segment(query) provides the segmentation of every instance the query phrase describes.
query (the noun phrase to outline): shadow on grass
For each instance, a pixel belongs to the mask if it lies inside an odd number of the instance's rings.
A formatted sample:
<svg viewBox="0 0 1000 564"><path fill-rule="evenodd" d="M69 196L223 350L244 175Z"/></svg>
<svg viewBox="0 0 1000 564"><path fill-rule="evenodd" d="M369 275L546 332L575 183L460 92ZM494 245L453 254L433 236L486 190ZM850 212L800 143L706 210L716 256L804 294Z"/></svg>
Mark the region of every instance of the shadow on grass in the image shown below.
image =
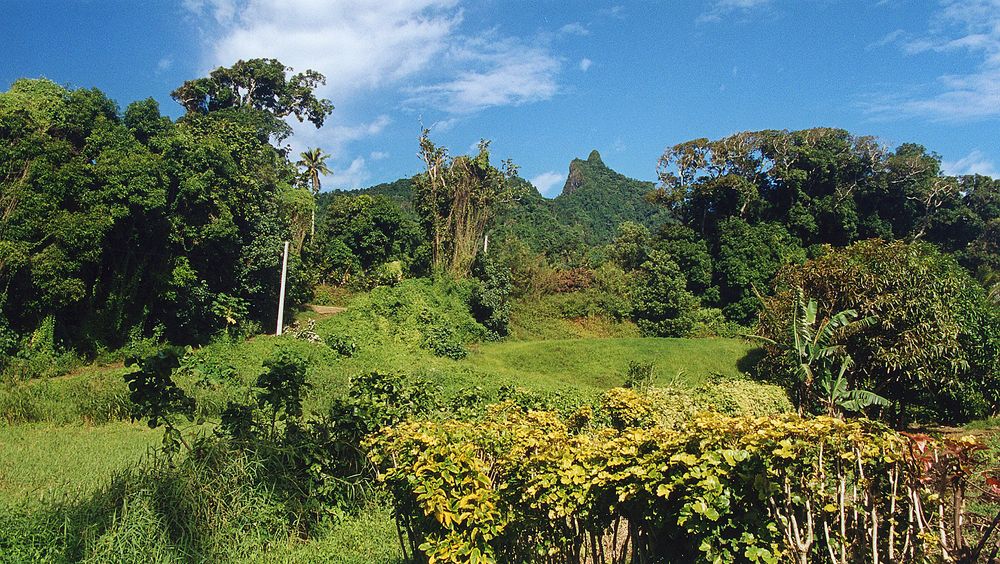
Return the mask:
<svg viewBox="0 0 1000 564"><path fill-rule="evenodd" d="M759 347L751 349L742 357L737 362L737 368L742 373L752 375L759 380L761 378L757 374L756 368L763 359L765 355L764 349Z"/></svg>

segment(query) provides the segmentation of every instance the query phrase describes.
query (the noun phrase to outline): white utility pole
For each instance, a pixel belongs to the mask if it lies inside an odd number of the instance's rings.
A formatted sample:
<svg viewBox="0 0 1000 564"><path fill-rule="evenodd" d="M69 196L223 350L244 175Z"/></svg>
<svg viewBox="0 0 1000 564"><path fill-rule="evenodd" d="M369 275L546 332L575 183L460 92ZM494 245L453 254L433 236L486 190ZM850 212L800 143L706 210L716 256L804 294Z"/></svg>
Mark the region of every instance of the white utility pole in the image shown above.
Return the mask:
<svg viewBox="0 0 1000 564"><path fill-rule="evenodd" d="M489 238L487 233L485 236L484 234L484 242L483 255L487 254L488 250Z"/></svg>
<svg viewBox="0 0 1000 564"><path fill-rule="evenodd" d="M283 330L283 320L287 266L288 255L289 251L289 241L284 241L284 248L281 273L280 289L277 318L277 322L276 335L281 335Z"/></svg>

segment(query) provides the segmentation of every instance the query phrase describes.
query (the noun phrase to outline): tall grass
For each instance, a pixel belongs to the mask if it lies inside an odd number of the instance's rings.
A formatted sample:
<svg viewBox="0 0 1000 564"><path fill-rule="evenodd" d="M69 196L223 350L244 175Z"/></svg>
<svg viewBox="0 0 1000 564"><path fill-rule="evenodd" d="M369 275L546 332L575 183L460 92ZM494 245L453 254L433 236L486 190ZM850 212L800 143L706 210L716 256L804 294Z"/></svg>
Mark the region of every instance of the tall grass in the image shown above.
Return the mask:
<svg viewBox="0 0 1000 564"><path fill-rule="evenodd" d="M116 472L108 483L89 493L52 497L31 505L7 502L7 507L0 506L0 562L222 562L310 560L296 557L299 552L317 555L317 544L344 545L346 532L330 526L306 531L295 515L273 492L264 465L247 453L227 448L224 443L208 441L200 443L198 455L174 462L159 455L149 457L140 465ZM367 542L375 555L391 562L397 549L386 518L378 537L367 533ZM369 508L346 520L347 524L369 519L375 508Z"/></svg>

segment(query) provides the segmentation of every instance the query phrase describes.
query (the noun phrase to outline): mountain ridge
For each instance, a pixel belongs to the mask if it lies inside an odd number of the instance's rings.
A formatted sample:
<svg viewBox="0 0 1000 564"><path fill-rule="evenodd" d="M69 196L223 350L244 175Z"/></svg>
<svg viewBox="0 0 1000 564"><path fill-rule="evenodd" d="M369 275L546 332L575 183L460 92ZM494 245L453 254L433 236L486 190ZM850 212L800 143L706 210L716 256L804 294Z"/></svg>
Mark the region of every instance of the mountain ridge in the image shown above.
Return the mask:
<svg viewBox="0 0 1000 564"><path fill-rule="evenodd" d="M545 198L533 184L519 177L512 181L523 183L521 200L497 219L495 230L501 235L516 236L537 251L560 249L562 253L570 248L607 244L612 240L618 225L625 221L634 221L652 228L669 219L667 212L647 202L644 195L655 188L655 183L630 178L610 168L604 163L598 150L593 149L586 159L573 158L569 163L567 180L560 194L553 198ZM414 176L354 190L339 190L320 194L319 206L324 209L336 195L356 196L363 194L385 196L396 202L406 213L413 214L412 191Z"/></svg>

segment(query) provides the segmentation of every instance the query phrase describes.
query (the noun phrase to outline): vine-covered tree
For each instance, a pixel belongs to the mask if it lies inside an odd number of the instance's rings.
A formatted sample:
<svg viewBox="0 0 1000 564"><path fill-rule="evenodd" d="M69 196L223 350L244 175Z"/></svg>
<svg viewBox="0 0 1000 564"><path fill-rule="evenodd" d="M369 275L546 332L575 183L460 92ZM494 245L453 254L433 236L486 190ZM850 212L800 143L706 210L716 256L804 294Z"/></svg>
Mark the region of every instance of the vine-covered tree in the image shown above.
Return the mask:
<svg viewBox="0 0 1000 564"><path fill-rule="evenodd" d="M497 169L490 164L489 141L481 140L477 155L451 157L446 149L436 145L428 138L429 130L424 130L420 139L420 154L425 166L425 172L417 177L414 187L415 207L423 222L430 243L432 265L435 269L445 271L454 276L463 277L467 275L473 262L483 243L483 235L497 214L517 198L517 183L509 182L517 173L517 167L507 160Z"/></svg>

